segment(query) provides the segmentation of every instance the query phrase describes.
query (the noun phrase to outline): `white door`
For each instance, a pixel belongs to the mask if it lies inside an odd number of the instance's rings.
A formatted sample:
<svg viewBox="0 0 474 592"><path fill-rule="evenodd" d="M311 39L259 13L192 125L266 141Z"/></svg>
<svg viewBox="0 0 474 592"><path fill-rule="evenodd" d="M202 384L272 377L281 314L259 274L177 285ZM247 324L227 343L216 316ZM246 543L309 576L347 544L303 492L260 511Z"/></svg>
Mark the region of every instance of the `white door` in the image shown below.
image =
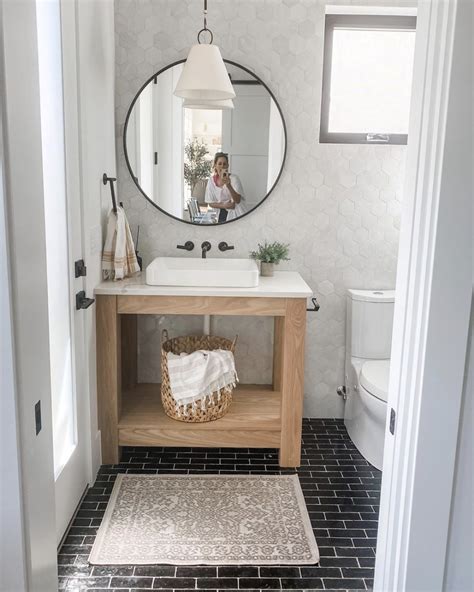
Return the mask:
<svg viewBox="0 0 474 592"><path fill-rule="evenodd" d="M82 276L76 278L74 262L82 258L82 226L77 85L75 27L75 3L64 0L37 0L37 19L43 164L45 208L50 353L56 510L56 538L60 541L87 486L90 438L88 433L87 404L87 384L82 370L85 366L84 311L76 309L76 293L84 289Z"/></svg>
<svg viewBox="0 0 474 592"><path fill-rule="evenodd" d="M265 88L261 85L251 85L234 84L234 88L237 95L233 100L236 108L223 111L222 126L222 150L230 155L230 172L238 175L242 182L246 203L249 209L255 207L267 192L268 176L269 144L269 128L271 99Z"/></svg>

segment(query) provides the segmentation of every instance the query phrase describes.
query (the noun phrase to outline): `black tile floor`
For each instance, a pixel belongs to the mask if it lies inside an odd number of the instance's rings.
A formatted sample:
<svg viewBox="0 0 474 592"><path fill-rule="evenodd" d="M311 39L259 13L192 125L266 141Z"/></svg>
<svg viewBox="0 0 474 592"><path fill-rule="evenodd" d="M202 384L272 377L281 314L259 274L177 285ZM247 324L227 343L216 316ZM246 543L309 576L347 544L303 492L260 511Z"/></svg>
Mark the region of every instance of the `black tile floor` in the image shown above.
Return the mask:
<svg viewBox="0 0 474 592"><path fill-rule="evenodd" d="M149 473L278 474L295 473L294 469L279 469L277 450L268 449L136 448L124 448L121 464L102 466L94 486L88 492L59 554L59 589L77 592L144 592L153 589L184 592L190 590L231 592L238 590L249 592L276 590L365 590L372 589L380 492L381 473L365 461L350 440L342 420L320 419L304 419L303 427L301 467L297 470L321 556L319 566L195 566L189 567L164 565L107 567L88 565L88 557L109 498L117 473Z"/></svg>

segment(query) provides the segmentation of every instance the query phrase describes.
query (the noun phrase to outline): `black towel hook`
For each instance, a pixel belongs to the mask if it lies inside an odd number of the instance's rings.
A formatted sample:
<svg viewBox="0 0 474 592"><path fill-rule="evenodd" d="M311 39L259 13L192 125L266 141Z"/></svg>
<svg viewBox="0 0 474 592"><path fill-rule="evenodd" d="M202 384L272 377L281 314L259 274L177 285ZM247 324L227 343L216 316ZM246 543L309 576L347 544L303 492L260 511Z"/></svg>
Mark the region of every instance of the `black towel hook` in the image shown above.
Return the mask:
<svg viewBox="0 0 474 592"><path fill-rule="evenodd" d="M108 185L107 184L109 181L110 183L112 202L113 211L117 214L117 208L115 195L114 184L114 182L118 179L110 177L105 173L104 172L102 179L104 185Z"/></svg>
<svg viewBox="0 0 474 592"><path fill-rule="evenodd" d="M311 299L313 306L313 308L307 308L306 310L310 312L316 312L320 309L320 305L316 298L317 297L312 297Z"/></svg>

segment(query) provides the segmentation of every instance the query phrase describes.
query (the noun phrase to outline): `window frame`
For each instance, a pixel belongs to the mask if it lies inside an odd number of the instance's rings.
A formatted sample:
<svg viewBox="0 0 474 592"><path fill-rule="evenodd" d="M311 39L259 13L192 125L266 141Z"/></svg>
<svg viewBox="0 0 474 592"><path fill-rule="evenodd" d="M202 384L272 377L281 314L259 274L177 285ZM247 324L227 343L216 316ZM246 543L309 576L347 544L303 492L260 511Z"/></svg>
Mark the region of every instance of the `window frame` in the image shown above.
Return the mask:
<svg viewBox="0 0 474 592"><path fill-rule="evenodd" d="M355 29L416 30L416 16L402 15L367 15L345 14L325 14L325 27L321 105L319 143L361 144L407 145L408 134L384 134L382 130L370 132L380 137L368 140L368 133L339 132L328 132L329 119L333 42L334 29L341 27Z"/></svg>

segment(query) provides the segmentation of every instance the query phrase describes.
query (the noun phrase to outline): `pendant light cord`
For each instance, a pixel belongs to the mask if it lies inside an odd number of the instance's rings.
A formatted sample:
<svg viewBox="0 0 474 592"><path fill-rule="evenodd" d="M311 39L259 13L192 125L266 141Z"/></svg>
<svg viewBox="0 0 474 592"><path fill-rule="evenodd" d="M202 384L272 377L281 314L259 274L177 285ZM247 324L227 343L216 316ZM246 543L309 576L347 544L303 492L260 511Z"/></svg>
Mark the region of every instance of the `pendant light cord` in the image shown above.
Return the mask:
<svg viewBox="0 0 474 592"><path fill-rule="evenodd" d="M201 42L200 37L202 33L206 33L206 32L210 34L210 40L209 44L212 44L213 40L213 34L211 30L207 28L207 11L208 13L207 4L207 0L204 0L203 19L204 25L202 29L198 32L197 39L199 44L201 44Z"/></svg>

